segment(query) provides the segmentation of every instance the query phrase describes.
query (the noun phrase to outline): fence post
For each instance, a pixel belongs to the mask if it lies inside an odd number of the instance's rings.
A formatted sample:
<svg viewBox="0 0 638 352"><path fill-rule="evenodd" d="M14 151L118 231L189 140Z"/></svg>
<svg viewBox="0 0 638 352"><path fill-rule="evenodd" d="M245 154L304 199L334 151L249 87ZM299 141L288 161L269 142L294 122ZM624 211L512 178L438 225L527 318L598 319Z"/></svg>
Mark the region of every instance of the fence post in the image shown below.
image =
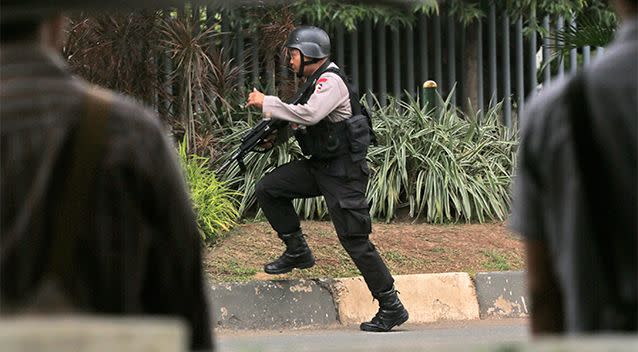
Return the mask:
<svg viewBox="0 0 638 352"><path fill-rule="evenodd" d="M423 105L426 109L426 114L435 113L438 107L438 101L436 91L438 86L436 82L431 80L429 80L423 83Z"/></svg>

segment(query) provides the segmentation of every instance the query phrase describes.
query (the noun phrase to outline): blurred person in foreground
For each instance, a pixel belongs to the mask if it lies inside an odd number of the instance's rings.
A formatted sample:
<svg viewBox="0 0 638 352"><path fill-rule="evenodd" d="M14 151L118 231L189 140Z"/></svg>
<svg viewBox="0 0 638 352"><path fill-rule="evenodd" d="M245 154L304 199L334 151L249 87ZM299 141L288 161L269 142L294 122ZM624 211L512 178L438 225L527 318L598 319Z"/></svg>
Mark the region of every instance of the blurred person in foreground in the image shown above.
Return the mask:
<svg viewBox="0 0 638 352"><path fill-rule="evenodd" d="M1 227L0 244L1 278L0 313L5 317L32 312L43 314L91 313L107 315L147 315L183 318L190 329L190 348L200 350L212 349L210 319L202 274L200 234L175 153L154 113L131 100L108 91L90 86L87 82L72 76L60 53L65 37L66 19L58 13L65 10L64 0L55 4L53 11L36 12L38 1L3 1L0 34L0 140L1 144L0 199Z"/></svg>
<svg viewBox="0 0 638 352"><path fill-rule="evenodd" d="M638 228L637 195L638 43L637 0L617 0L613 2L621 22L616 37L601 59L577 74L550 87L535 99L522 121L517 173L514 185L514 200L511 227L524 236L526 242L528 283L532 302L531 325L533 334L582 334L598 332L636 333L638 302L637 246Z"/></svg>

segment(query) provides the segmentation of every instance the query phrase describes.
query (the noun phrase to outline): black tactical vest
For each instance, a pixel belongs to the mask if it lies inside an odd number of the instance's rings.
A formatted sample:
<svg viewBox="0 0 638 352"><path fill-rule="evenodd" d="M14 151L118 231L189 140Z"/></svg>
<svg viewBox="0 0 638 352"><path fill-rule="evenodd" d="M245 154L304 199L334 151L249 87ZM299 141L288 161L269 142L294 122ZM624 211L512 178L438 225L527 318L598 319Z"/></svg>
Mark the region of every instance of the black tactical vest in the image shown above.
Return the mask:
<svg viewBox="0 0 638 352"><path fill-rule="evenodd" d="M336 68L328 68L329 62L325 62L308 80L307 84L303 87L294 104L304 104L308 101L315 90L316 81L324 72L332 72L340 76L348 88L350 95L351 108L353 116L346 120L338 122L330 122L326 117L318 123L296 131L295 136L304 155L311 156L318 159L329 159L351 153L354 161L364 159L371 140L371 130L369 117L361 115L362 109L358 100L358 96L348 83L343 73Z"/></svg>

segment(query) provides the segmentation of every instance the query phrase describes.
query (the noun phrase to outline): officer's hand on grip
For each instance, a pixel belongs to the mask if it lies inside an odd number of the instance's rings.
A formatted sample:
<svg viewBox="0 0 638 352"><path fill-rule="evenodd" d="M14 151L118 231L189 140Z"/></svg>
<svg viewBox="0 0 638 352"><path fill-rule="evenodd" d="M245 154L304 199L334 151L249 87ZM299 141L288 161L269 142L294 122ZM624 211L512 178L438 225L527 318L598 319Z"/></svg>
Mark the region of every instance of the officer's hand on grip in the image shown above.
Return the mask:
<svg viewBox="0 0 638 352"><path fill-rule="evenodd" d="M259 91L255 88L253 88L253 91L249 94L247 102L246 107L250 107L254 106L260 109L263 109L264 94Z"/></svg>
<svg viewBox="0 0 638 352"><path fill-rule="evenodd" d="M273 130L269 135L264 138L258 146L258 152L264 152L269 150L273 148L277 139L277 130Z"/></svg>

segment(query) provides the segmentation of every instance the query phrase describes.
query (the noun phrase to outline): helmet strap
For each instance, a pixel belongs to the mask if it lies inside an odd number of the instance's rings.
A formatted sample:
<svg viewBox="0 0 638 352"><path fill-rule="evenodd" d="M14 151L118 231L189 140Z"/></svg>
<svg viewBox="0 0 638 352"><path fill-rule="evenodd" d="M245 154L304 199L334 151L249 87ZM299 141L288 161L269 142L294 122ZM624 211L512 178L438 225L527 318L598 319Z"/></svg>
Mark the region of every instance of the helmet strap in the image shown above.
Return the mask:
<svg viewBox="0 0 638 352"><path fill-rule="evenodd" d="M310 58L310 60L306 61L306 57L301 52L300 55L300 65L298 73L297 71L297 75L299 78L303 77L304 70L306 65L313 64L321 61L324 58Z"/></svg>
<svg viewBox="0 0 638 352"><path fill-rule="evenodd" d="M302 79L303 75L305 67L305 56L300 51L300 65L297 75L300 79L301 77Z"/></svg>

